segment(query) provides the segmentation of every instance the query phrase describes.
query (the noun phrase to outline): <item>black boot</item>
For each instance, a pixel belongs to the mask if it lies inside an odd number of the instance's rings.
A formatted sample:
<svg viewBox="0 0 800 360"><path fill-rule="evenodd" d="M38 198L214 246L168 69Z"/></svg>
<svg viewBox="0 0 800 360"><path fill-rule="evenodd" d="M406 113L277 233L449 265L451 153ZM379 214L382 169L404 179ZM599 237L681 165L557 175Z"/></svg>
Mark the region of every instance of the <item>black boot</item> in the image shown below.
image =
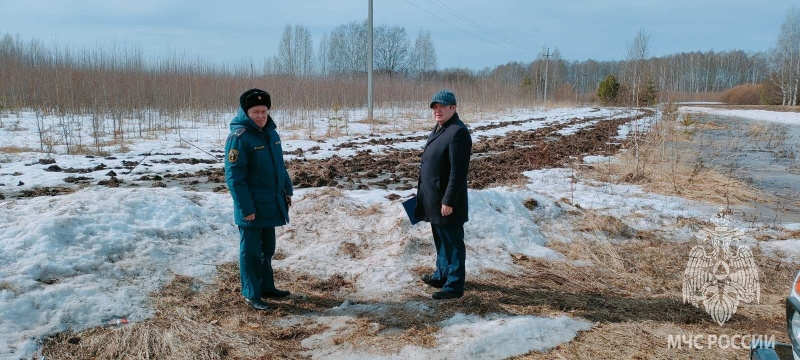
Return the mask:
<svg viewBox="0 0 800 360"><path fill-rule="evenodd" d="M426 274L421 277L422 281L428 285L432 287L438 288L442 288L446 282L445 280L441 280L433 278L433 275L429 274Z"/></svg>
<svg viewBox="0 0 800 360"><path fill-rule="evenodd" d="M256 300L245 298L245 301L252 309L261 311L264 310L270 310L271 306L260 299L256 299Z"/></svg>
<svg viewBox="0 0 800 360"><path fill-rule="evenodd" d="M262 297L267 298L281 298L286 297L290 295L290 292L286 290L282 290L274 289L270 291L263 291L261 294Z"/></svg>
<svg viewBox="0 0 800 360"><path fill-rule="evenodd" d="M458 293L447 291L439 291L432 294L432 298L437 300L444 299L452 299L461 298L463 295L463 293Z"/></svg>

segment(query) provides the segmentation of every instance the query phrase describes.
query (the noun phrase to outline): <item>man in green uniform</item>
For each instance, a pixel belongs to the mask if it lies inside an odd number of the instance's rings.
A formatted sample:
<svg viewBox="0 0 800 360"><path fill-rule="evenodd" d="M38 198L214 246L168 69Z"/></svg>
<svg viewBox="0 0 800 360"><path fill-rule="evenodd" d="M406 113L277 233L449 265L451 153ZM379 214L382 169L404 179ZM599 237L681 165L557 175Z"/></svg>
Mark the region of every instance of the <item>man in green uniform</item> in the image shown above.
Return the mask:
<svg viewBox="0 0 800 360"><path fill-rule="evenodd" d="M226 183L234 202L234 217L240 233L240 249L239 260L241 284L241 292L247 304L257 310L266 310L271 307L261 298L289 296L290 292L275 288L271 261L276 245L275 227L284 225L289 222L288 210L293 192L292 182L286 169L280 139L276 130L276 124L270 116L271 99L268 93L259 89L251 89L239 96L240 108L230 124L231 133L227 139L225 149L226 156L225 165Z"/></svg>

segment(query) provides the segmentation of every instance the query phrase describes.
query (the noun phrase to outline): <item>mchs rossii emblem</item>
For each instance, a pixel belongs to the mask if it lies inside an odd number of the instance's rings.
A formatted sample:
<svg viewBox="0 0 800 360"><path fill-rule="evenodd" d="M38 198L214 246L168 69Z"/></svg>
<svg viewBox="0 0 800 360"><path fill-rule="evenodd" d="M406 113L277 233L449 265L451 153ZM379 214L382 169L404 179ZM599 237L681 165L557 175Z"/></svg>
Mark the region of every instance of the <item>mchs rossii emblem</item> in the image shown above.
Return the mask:
<svg viewBox="0 0 800 360"><path fill-rule="evenodd" d="M692 248L683 277L683 302L704 307L706 311L720 326L732 317L741 302L748 303L760 301L760 288L758 271L750 247L740 244L744 231L730 227L730 219L727 214L721 213L712 219L713 227L700 230L696 236L700 243Z"/></svg>

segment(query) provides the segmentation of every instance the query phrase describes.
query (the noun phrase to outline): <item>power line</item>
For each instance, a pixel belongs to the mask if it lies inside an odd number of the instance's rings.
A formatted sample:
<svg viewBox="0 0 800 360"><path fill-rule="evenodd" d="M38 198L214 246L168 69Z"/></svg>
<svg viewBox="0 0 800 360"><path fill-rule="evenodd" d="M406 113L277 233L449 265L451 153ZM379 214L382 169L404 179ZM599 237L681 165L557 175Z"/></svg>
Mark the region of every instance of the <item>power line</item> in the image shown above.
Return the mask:
<svg viewBox="0 0 800 360"><path fill-rule="evenodd" d="M450 8L445 4L438 0L428 0L438 6L455 17L459 18L480 31L521 50L533 53L536 51L527 50L531 48L528 45L520 42L514 41L495 33L492 31L484 27L477 22L460 13L454 9Z"/></svg>
<svg viewBox="0 0 800 360"><path fill-rule="evenodd" d="M405 1L430 15L469 35L499 47L512 51L522 51L532 53L536 53L527 49L515 48L511 48L485 38L481 36L477 35L458 26L449 21L434 14L414 3L409 0Z"/></svg>

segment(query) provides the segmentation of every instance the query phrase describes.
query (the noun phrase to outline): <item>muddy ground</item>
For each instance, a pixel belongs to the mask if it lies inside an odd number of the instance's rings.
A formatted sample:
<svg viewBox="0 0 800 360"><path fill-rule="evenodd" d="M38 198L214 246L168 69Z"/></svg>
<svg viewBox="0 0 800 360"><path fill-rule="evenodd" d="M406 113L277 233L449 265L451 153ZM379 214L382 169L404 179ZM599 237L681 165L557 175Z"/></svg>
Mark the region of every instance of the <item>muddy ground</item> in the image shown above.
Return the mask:
<svg viewBox="0 0 800 360"><path fill-rule="evenodd" d="M514 184L524 181L523 171L563 166L587 155L610 155L616 153L622 144L616 139L620 125L634 120L634 117L609 120L603 117L592 117L551 124L530 131L512 131L500 137L473 136L473 151L468 181L470 188L475 189ZM88 186L133 187L181 187L188 190L226 192L224 170L221 165L222 151L216 150L207 158L180 158L178 154L141 154L141 160L121 160L114 157L103 158L102 163L82 168L62 168L51 159L39 159L39 165L46 166L45 171L65 173L63 186L41 187L16 191L10 183L0 188L0 199L58 195L72 192ZM363 138L337 145L337 149L357 150L356 156L348 157L333 156L323 159L305 159L305 153L314 153L320 148L298 149L285 154L293 156L286 162L295 188L331 186L343 189L372 189L405 190L416 188L421 151L391 148L394 144L424 140L426 136L370 139ZM197 164L209 164L207 169L189 172L141 175L132 180L122 180L118 175L130 173L137 169L150 167L152 163ZM538 121L547 121L543 118L528 119L476 127L470 130L474 132ZM565 135L558 133L572 126L586 124L581 129ZM374 154L370 148L376 145L389 146L380 154ZM105 178L101 180L85 175L102 171ZM638 118L653 116L652 110L642 110ZM86 156L87 162L96 157Z"/></svg>
<svg viewBox="0 0 800 360"><path fill-rule="evenodd" d="M755 257L764 279L761 304L741 308L722 329L702 310L681 301L681 277L689 245L677 243L656 232L636 231L625 226L589 227L575 229L573 242L547 244L571 261L560 263L517 255L513 261L524 269L519 275L493 272L484 277L467 280L465 297L444 303L429 300L425 297L413 298L434 309L428 314L411 312L400 304L379 302L373 305L389 308L385 314L364 313L360 316L354 334L334 339L366 353L375 349L389 355L410 344L422 347L436 347L436 334L441 322L457 313L549 316L566 314L595 322L594 329L580 333L574 340L544 352L529 352L518 359L735 359L748 357L745 349L669 349L669 336L690 334L759 334L775 336L777 341L786 341L783 302L786 286L797 267L789 263L757 253ZM193 279L179 276L156 296L156 315L147 321L120 328L98 328L79 333L61 333L45 342L42 353L48 358L121 358L136 350L169 348L157 334L171 331L183 347L161 352L175 357L234 358L308 358L300 341L327 329L312 321L286 326L279 325L288 315L322 313L341 304L354 285L340 275L321 280L302 273L276 271L276 278L294 293L303 295L273 302L277 310L264 314L249 311L239 298L238 266L231 263L218 266L218 277L209 291L198 291ZM617 128L632 118L614 120L578 119L529 131L513 131L501 137L475 137L468 185L474 189L522 183L524 171L563 166L588 155L610 155L620 150ZM364 150L349 158L304 159L302 149L287 164L296 188L328 186L344 189L410 189L416 187L420 150L391 149L380 155ZM135 182L139 186L169 186L226 191L221 167L191 173L148 175ZM371 145L392 145L425 137L386 139L363 139L339 145L346 149L366 149ZM593 224L596 213L566 206L566 216L555 221L573 224ZM572 126L590 122L594 123L566 136L558 133ZM601 224L624 224L619 219L609 218ZM428 268L414 269L416 275L432 271ZM572 261L595 264L575 267ZM124 182L105 186L135 186ZM606 242L597 239L623 239Z"/></svg>

